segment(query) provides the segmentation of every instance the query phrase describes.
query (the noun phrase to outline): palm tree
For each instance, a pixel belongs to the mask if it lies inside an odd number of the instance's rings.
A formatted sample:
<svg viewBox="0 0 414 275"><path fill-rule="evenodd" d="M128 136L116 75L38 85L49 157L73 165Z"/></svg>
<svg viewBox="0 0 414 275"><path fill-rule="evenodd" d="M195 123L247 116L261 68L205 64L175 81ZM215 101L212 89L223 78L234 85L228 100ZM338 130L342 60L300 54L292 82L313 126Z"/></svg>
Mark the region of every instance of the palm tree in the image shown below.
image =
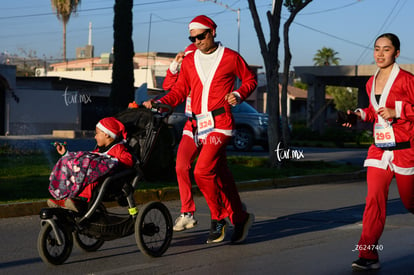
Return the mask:
<svg viewBox="0 0 414 275"><path fill-rule="evenodd" d="M335 65L339 65L339 60L341 59L335 56L339 53L330 48L323 47L322 49L318 50L313 59L315 67L316 66L329 66L333 64Z"/></svg>
<svg viewBox="0 0 414 275"><path fill-rule="evenodd" d="M66 60L66 26L69 20L72 13L76 13L77 9L77 6L80 4L81 0L51 0L52 10L56 13L57 17L63 24L63 58L65 62Z"/></svg>

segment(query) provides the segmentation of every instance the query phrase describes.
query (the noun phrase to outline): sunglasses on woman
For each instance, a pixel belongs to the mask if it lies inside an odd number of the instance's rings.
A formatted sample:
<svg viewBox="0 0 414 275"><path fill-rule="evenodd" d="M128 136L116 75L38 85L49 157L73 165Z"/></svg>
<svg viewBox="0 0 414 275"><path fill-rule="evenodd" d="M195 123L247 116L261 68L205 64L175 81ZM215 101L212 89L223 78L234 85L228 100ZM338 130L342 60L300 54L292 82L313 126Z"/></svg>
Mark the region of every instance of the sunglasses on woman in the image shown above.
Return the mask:
<svg viewBox="0 0 414 275"><path fill-rule="evenodd" d="M200 34L195 36L190 36L188 37L191 42L194 43L196 40L197 39L200 41L205 39L208 32L209 34L210 30L209 29Z"/></svg>

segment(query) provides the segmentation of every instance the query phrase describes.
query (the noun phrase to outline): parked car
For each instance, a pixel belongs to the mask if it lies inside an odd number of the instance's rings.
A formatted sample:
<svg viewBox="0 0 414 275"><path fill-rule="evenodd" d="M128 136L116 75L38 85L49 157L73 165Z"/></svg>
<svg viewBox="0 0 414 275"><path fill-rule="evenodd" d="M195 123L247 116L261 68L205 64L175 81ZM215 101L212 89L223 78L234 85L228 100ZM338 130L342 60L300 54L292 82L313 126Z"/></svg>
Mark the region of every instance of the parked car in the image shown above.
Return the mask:
<svg viewBox="0 0 414 275"><path fill-rule="evenodd" d="M232 111L235 121L236 129L234 133L232 143L235 149L239 151L249 151L255 145L261 145L266 149L268 145L267 133L268 115L263 113L260 113L245 101L240 104L232 107ZM178 143L181 137L183 128L187 118L184 113L185 104L180 104L175 109L168 119L168 124L173 126L171 128Z"/></svg>

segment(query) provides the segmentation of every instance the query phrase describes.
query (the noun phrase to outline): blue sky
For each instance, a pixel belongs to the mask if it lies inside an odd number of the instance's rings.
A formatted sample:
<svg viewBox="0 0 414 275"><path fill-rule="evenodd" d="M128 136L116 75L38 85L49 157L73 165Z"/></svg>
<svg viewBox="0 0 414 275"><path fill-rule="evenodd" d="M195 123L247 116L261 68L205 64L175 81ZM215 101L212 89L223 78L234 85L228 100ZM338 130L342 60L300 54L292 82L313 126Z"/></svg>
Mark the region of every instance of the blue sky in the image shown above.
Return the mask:
<svg viewBox="0 0 414 275"><path fill-rule="evenodd" d="M290 41L292 58L292 66L313 66L313 58L318 49L328 47L337 51L342 65L372 64L372 50L374 39L381 33L394 31L401 39L401 55L398 62L402 64L414 63L414 36L410 25L414 16L414 1L402 0L315 0L298 14L290 30ZM247 0L216 0L217 4L210 0L201 1L197 0L135 0L133 11L133 37L135 52L155 51L166 52L176 52L182 50L189 44L187 27L192 18L200 14L210 16L218 25L217 38L223 45L237 50L237 14L234 10L240 9L240 52L249 64L264 65ZM53 12L49 0L20 0L18 1L2 1L0 12L0 52L19 53L21 49L35 51L38 57L57 58L62 57L62 25ZM95 56L111 51L113 40L113 8L114 0L82 0L77 15L72 15L67 26L67 58L75 58L75 48L88 44L88 24L92 21L92 42L95 47ZM257 0L256 3L265 35L267 40L269 34L266 12L271 10L272 0ZM282 25L290 14L285 8L282 13ZM279 58L283 60L283 44L281 44Z"/></svg>

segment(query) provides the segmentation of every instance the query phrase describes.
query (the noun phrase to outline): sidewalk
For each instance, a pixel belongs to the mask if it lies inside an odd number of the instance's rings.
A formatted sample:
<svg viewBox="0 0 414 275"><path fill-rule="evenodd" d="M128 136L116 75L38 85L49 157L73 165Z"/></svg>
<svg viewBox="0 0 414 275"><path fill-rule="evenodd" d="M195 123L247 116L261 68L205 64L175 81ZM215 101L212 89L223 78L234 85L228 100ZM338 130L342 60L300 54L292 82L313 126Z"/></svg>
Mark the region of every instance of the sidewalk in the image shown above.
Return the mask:
<svg viewBox="0 0 414 275"><path fill-rule="evenodd" d="M357 172L350 173L323 175L299 176L280 179L269 179L246 181L237 183L238 190L241 192L264 189L277 188L284 188L307 185L318 184L327 184L332 182L336 183L357 181L364 180L366 176L365 169ZM41 209L47 206L46 201L35 201L33 202L29 202L9 204L0 204L0 218L7 218L34 215L38 215ZM178 187L168 187L170 188L141 190L136 190L134 195L137 204L143 204L152 201L164 201L179 200L179 194ZM193 188L193 194L196 196L201 196L201 193L195 185ZM116 202L111 203L106 203L107 208L117 206Z"/></svg>

